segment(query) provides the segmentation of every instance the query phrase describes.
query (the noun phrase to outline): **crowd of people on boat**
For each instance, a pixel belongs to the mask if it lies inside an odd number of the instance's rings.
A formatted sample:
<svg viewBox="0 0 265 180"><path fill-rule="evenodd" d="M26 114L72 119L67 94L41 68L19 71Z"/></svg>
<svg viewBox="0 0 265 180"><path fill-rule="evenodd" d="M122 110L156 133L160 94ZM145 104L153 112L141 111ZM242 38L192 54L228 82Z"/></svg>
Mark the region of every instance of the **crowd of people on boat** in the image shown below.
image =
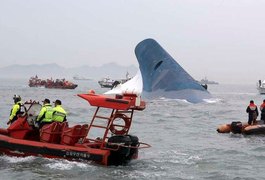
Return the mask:
<svg viewBox="0 0 265 180"><path fill-rule="evenodd" d="M74 83L67 80L65 78L61 79L55 79L55 80L51 78L49 79L44 80L39 78L38 78L37 74L35 77L31 77L29 80L29 86L32 87L38 87L42 86L47 87L70 87L75 85Z"/></svg>
<svg viewBox="0 0 265 180"><path fill-rule="evenodd" d="M45 124L49 124L53 122L62 122L66 121L67 112L66 112L62 106L62 104L61 100L58 99L54 101L54 107L52 107L52 106L49 99L48 100L47 98L42 101L43 103L42 107L40 111L36 120L36 125L41 129ZM7 124L11 124L17 120L20 114L21 115L23 113L21 109L22 104L21 97L17 95L14 95L13 100L14 100L14 104L12 108L10 113L9 120L7 123Z"/></svg>
<svg viewBox="0 0 265 180"><path fill-rule="evenodd" d="M259 115L258 107L257 106L252 99L251 101L250 99L250 103L247 108L246 111L248 114L248 123L249 125L256 124L257 118ZM264 122L265 125L265 99L264 99L262 104L260 106L261 117L260 120Z"/></svg>
<svg viewBox="0 0 265 180"><path fill-rule="evenodd" d="M57 79L55 80L51 79L47 79L46 84L46 86L63 86L61 87L66 86L71 86L74 84L72 82L68 81L63 78L64 79Z"/></svg>

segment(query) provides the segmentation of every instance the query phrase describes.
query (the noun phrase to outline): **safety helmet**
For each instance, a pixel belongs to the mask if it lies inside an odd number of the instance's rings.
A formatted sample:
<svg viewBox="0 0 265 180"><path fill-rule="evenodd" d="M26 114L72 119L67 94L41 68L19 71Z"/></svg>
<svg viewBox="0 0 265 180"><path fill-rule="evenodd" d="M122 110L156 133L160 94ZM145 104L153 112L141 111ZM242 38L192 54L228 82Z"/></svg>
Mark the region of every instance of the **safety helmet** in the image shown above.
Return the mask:
<svg viewBox="0 0 265 180"><path fill-rule="evenodd" d="M21 97L18 95L14 95L13 99L16 104L18 102L21 101Z"/></svg>

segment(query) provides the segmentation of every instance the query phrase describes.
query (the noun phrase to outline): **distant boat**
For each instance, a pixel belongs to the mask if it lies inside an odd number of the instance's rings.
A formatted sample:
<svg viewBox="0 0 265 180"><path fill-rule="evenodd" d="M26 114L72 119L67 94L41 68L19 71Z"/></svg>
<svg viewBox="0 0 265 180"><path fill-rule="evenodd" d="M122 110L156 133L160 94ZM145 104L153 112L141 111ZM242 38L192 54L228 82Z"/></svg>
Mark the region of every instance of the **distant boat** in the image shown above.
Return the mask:
<svg viewBox="0 0 265 180"><path fill-rule="evenodd" d="M78 85L64 79L55 79L57 80L49 79L45 80L39 79L37 75L30 78L29 81L28 85L31 87L43 87L47 88L64 89L75 89Z"/></svg>
<svg viewBox="0 0 265 180"><path fill-rule="evenodd" d="M91 80L91 79L80 76L76 75L72 77L74 78L72 79L77 80Z"/></svg>
<svg viewBox="0 0 265 180"><path fill-rule="evenodd" d="M46 85L45 83L45 88L56 89L75 89L78 85L64 79L56 79L56 81L51 80L47 80Z"/></svg>
<svg viewBox="0 0 265 180"><path fill-rule="evenodd" d="M257 88L260 94L265 94L265 80L261 81L260 79L259 82L257 84Z"/></svg>
<svg viewBox="0 0 265 180"><path fill-rule="evenodd" d="M220 84L217 82L208 80L206 77L204 79L200 79L202 80L198 82L201 84Z"/></svg>
<svg viewBox="0 0 265 180"><path fill-rule="evenodd" d="M98 82L102 89L103 88L111 88L115 87L119 84L122 84L126 82L132 78L129 77L129 73L127 71L126 76L126 78L124 79L115 79L117 80L111 79L108 77L103 78L99 81Z"/></svg>
<svg viewBox="0 0 265 180"><path fill-rule="evenodd" d="M35 76L34 76L30 78L28 83L29 87L44 87L46 83L46 81L39 78L38 77L36 74Z"/></svg>
<svg viewBox="0 0 265 180"><path fill-rule="evenodd" d="M102 89L103 88L112 88L115 81L115 80L108 78L110 77L106 77L104 78L103 78L100 80L98 82Z"/></svg>

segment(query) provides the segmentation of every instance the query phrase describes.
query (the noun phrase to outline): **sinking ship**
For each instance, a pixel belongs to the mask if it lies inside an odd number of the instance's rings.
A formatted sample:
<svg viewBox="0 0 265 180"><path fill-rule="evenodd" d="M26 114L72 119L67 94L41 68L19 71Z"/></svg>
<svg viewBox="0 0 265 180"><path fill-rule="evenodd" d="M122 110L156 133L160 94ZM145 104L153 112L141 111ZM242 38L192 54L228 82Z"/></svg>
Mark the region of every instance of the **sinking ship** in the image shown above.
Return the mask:
<svg viewBox="0 0 265 180"><path fill-rule="evenodd" d="M137 58L139 65L140 72L138 72L136 76L129 81L118 87L106 93L107 94L115 94L120 93L129 89L133 92L141 93L141 96L145 99L154 99L161 98L176 99L180 99L185 100L192 103L196 103L203 102L207 99L213 98L211 94L179 65L155 40L151 39L145 39L136 46L135 50L135 54Z"/></svg>

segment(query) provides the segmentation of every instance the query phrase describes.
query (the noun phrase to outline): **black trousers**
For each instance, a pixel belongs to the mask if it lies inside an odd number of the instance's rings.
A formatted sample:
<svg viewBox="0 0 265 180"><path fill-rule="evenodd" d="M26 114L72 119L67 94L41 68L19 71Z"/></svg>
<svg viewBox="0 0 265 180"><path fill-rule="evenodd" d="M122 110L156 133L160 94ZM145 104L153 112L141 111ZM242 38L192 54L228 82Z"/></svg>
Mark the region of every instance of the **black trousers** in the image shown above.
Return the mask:
<svg viewBox="0 0 265 180"><path fill-rule="evenodd" d="M248 123L250 126L253 122L254 124L257 118L257 116L255 115L250 114L249 116Z"/></svg>
<svg viewBox="0 0 265 180"><path fill-rule="evenodd" d="M261 116L261 120L265 121L265 113L262 113Z"/></svg>

